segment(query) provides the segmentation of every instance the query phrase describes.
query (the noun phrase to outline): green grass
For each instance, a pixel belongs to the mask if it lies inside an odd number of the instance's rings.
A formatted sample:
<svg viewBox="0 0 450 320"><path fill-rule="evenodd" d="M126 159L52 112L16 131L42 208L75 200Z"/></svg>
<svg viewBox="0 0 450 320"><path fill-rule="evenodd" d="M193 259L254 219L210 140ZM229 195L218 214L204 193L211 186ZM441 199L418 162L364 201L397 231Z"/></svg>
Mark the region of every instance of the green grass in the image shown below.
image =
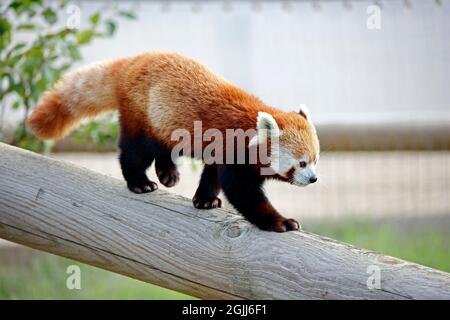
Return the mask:
<svg viewBox="0 0 450 320"><path fill-rule="evenodd" d="M2 265L2 259L9 259L0 253L0 299L172 299L190 299L191 297L109 272L66 259L43 253L34 253L30 254L26 262ZM359 221L351 220L319 222L304 222L304 227L309 231L313 232L362 247L442 270L450 272L450 218L439 218L439 219L395 221L388 220L380 221ZM66 289L67 267L73 264L79 265L81 269L81 290L70 290Z"/></svg>
<svg viewBox="0 0 450 320"><path fill-rule="evenodd" d="M9 267L3 270L0 261L0 299L194 299L192 297L123 276L74 261L48 254L40 253L31 255L29 265L21 265L14 268ZM67 277L66 270L69 265L76 265L80 266L81 272L81 290L71 290L67 289L66 284Z"/></svg>
<svg viewBox="0 0 450 320"><path fill-rule="evenodd" d="M322 235L364 248L448 272L450 272L450 217L440 217L428 219L415 219L409 220L405 219L393 221L391 220L368 221L347 219L343 221L329 221L325 224L320 222L314 222L304 225L307 230Z"/></svg>

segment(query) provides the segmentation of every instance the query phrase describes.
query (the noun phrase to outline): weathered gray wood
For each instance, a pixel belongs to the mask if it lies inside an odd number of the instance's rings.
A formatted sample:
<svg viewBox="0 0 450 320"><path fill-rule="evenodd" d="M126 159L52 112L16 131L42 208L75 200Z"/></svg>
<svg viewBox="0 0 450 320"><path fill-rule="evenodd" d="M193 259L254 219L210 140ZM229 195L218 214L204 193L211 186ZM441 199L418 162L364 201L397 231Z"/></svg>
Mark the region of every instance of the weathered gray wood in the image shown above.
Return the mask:
<svg viewBox="0 0 450 320"><path fill-rule="evenodd" d="M365 250L305 232L292 232L281 234L261 231L249 224L233 211L221 209L204 211L193 208L190 200L161 191L139 196L129 192L122 181L0 143L0 237L38 249L77 260L154 284L203 298L296 299L416 299L427 298L450 299L450 274ZM381 289L367 289L367 267L377 265L381 271Z"/></svg>

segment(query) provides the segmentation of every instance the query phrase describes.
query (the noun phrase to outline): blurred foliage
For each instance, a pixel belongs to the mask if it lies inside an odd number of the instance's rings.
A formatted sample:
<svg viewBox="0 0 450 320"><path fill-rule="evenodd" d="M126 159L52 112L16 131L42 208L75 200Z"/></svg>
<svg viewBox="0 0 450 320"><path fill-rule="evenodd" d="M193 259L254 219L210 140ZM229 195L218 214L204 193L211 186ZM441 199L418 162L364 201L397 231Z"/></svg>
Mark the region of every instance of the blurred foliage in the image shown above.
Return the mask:
<svg viewBox="0 0 450 320"><path fill-rule="evenodd" d="M23 117L16 129L11 144L24 148L36 151L44 151L50 149L53 144L43 142L37 139L26 127L26 119L44 91L50 88L76 62L82 59L80 47L88 45L95 39L111 37L117 29L117 18L135 19L134 14L120 9L116 6L108 4L90 16L87 23L82 19L82 13L80 9L67 1L21 0L2 1L0 8L0 105L2 115L6 108L23 110ZM112 119L107 118L82 127L76 139L88 139L97 143L103 143L109 139L117 139L117 127L106 122ZM80 24L70 25L69 21L79 18ZM4 123L0 123L0 129Z"/></svg>
<svg viewBox="0 0 450 320"><path fill-rule="evenodd" d="M88 141L98 145L112 144L116 144L119 138L119 127L117 119L117 114L109 113L102 117L97 120L91 121L81 126L80 129L75 132L72 138L73 141L79 143L84 143Z"/></svg>
<svg viewBox="0 0 450 320"><path fill-rule="evenodd" d="M19 264L11 262L5 265L0 261L0 300L9 299L144 299L148 300L171 299L183 300L196 298L130 278L71 260L40 252L26 248L20 257L20 248L17 248L19 257L15 259L22 259ZM69 290L66 286L67 276L66 269L72 265L79 265L81 273L81 289ZM0 249L0 259L5 258ZM5 259L14 260L13 256Z"/></svg>

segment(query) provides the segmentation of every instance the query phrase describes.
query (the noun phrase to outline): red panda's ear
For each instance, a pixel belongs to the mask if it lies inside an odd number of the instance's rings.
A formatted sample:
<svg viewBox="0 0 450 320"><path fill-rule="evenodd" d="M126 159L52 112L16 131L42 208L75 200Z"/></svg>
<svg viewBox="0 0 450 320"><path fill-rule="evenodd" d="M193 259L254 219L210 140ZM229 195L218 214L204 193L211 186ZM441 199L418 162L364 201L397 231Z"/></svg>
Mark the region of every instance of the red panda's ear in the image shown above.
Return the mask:
<svg viewBox="0 0 450 320"><path fill-rule="evenodd" d="M304 118L308 120L308 118L304 111L301 109L300 108L299 113L300 115L304 117Z"/></svg>
<svg viewBox="0 0 450 320"><path fill-rule="evenodd" d="M306 120L311 121L311 118L309 110L306 105L302 104L300 106L299 114L305 118Z"/></svg>
<svg viewBox="0 0 450 320"><path fill-rule="evenodd" d="M268 137L273 136L280 136L280 130L278 125L276 121L271 114L264 112L258 112L258 116L256 120L256 126L257 134L250 140L249 145L250 146L263 143L267 141Z"/></svg>

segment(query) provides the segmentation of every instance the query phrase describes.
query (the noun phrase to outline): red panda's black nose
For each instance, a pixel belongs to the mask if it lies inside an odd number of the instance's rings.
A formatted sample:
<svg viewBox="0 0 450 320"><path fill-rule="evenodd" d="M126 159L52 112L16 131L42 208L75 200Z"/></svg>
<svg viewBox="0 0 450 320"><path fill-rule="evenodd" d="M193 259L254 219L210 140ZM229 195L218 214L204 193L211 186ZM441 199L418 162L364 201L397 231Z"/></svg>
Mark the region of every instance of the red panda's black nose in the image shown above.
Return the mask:
<svg viewBox="0 0 450 320"><path fill-rule="evenodd" d="M310 178L309 181L310 183L314 183L319 179L315 176L314 176Z"/></svg>

